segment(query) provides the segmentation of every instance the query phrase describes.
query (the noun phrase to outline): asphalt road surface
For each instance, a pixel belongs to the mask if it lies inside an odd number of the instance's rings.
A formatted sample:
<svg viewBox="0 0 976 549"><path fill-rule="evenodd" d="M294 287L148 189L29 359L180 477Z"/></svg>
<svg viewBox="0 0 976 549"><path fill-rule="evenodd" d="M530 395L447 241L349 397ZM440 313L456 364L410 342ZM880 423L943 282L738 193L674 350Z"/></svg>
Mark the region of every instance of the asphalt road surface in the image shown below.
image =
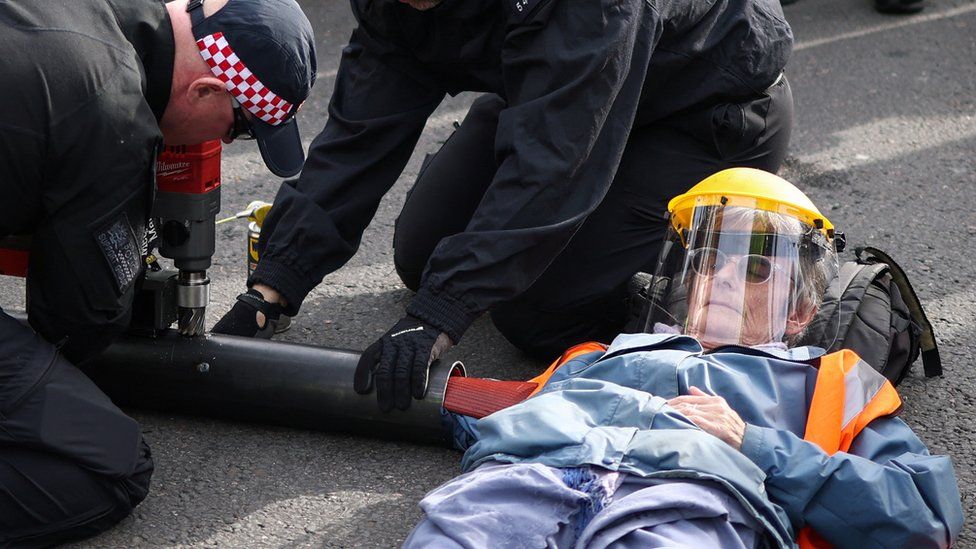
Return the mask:
<svg viewBox="0 0 976 549"><path fill-rule="evenodd" d="M801 0L785 9L798 41L788 72L796 99L797 125L784 175L803 188L855 245L871 243L889 251L908 271L937 331L946 373L942 379L923 379L919 363L900 389L906 405L904 416L934 452L953 456L967 517L976 508L976 397L976 310L976 2L936 1L918 16L896 17L875 14L868 0ZM458 473L460 455L452 450L368 438L245 424L131 410L143 426L157 464L150 495L119 527L76 547L136 546L195 547L387 547L400 545L421 515L416 503L429 490ZM435 151L451 132L451 122L462 118L474 95L467 94L446 100L429 123L406 171L383 201L356 257L313 291L284 340L360 350L387 329L411 297L392 269L392 225L424 154ZM304 1L303 5L316 31L320 74L315 89L299 116L307 144L324 122L340 51L354 25L347 4L340 0ZM471 373L501 378L527 378L543 366L520 355L482 318L450 356L464 361ZM254 199L272 200L281 181L267 172L254 145L243 141L224 148L222 213L233 213ZM220 225L208 325L212 325L244 286L245 223ZM0 303L11 309L22 305L22 282L0 278ZM958 547L976 547L976 528L968 523Z"/></svg>

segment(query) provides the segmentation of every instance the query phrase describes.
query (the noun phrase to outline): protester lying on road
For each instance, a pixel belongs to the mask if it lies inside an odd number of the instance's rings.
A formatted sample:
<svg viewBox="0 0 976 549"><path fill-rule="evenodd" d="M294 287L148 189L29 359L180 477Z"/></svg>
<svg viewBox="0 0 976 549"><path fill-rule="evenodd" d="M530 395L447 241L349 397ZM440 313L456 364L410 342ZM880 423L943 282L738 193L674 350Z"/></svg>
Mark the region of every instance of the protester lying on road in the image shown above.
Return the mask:
<svg viewBox="0 0 976 549"><path fill-rule="evenodd" d="M588 347L556 368L536 395L480 419L456 414L456 440L464 449L463 474L431 492L419 503L426 516L406 540L405 547L793 547L919 547L948 547L963 524L960 497L950 458L933 455L897 415L902 403L890 382L848 350L827 354L817 347L792 347L816 311L825 286L837 266L833 226L797 188L773 175L748 168L717 173L669 203L671 230L654 274L653 333L619 335L609 347Z"/></svg>

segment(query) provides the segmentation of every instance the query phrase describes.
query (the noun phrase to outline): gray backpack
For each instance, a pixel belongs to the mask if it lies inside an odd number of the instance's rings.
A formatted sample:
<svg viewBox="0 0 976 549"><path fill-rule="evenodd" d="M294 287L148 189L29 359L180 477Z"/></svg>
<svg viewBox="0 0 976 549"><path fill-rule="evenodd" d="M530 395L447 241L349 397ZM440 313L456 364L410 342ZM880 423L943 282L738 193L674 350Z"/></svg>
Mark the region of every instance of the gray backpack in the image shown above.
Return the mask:
<svg viewBox="0 0 976 549"><path fill-rule="evenodd" d="M906 375L921 352L925 377L942 376L941 362L933 330L905 273L889 255L873 247L855 248L856 260L844 263L837 276L828 286L820 309L805 334L801 344L821 346L832 352L845 348L852 350L897 386Z"/></svg>

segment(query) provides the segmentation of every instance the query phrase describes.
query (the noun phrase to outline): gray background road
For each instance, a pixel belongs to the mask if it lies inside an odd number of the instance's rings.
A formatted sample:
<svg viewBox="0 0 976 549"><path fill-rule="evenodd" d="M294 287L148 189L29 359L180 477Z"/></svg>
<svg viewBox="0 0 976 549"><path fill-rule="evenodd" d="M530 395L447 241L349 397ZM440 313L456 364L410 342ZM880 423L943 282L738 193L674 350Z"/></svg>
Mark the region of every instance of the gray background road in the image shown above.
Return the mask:
<svg viewBox="0 0 976 549"><path fill-rule="evenodd" d="M909 272L939 334L946 376L932 381L921 378L920 365L900 389L906 404L904 415L934 452L953 456L967 517L976 509L976 396L976 311L976 28L976 2L938 0L918 16L894 17L875 14L868 0L803 0L785 9L798 41L788 72L796 98L797 126L784 174L806 190L853 244L871 243L891 252ZM306 547L386 547L400 544L421 515L416 505L425 492L458 473L459 454L450 450L357 437L133 411L143 425L157 465L149 498L117 528L77 547L136 546ZM451 131L451 121L462 118L473 94L447 99L429 123L409 167L384 200L356 258L314 290L285 340L361 349L389 327L411 297L392 270L392 225L424 154L435 151ZM300 116L307 142L324 122L340 50L354 25L347 4L341 0L304 1L303 5L316 31L320 68L318 83ZM483 318L452 353L476 375L524 379L541 367L512 349ZM224 148L223 213L235 212L252 199L272 200L280 181L267 173L253 144L239 143ZM244 284L244 223L219 226L210 325L227 309ZM7 278L0 280L0 304L15 308L22 303L22 283ZM976 527L969 522L958 546L976 547Z"/></svg>

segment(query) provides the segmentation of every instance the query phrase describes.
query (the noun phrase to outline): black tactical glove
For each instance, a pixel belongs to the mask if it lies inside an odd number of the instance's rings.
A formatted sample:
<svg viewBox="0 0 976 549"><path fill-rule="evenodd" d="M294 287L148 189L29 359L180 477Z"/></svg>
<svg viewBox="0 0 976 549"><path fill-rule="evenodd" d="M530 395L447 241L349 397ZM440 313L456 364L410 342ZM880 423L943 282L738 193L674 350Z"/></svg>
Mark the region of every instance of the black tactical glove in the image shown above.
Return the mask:
<svg viewBox="0 0 976 549"><path fill-rule="evenodd" d="M422 399L427 391L429 366L454 344L446 334L419 319L408 315L400 320L396 325L363 352L355 372L354 387L359 394L368 394L375 384L380 410L386 412L396 408L404 411L411 405L411 398Z"/></svg>
<svg viewBox="0 0 976 549"><path fill-rule="evenodd" d="M261 293L254 289L249 289L246 293L238 295L235 305L218 322L211 331L221 334L268 339L274 334L283 310L280 304L266 302ZM264 314L265 318L264 326L258 326L256 316L259 311Z"/></svg>

